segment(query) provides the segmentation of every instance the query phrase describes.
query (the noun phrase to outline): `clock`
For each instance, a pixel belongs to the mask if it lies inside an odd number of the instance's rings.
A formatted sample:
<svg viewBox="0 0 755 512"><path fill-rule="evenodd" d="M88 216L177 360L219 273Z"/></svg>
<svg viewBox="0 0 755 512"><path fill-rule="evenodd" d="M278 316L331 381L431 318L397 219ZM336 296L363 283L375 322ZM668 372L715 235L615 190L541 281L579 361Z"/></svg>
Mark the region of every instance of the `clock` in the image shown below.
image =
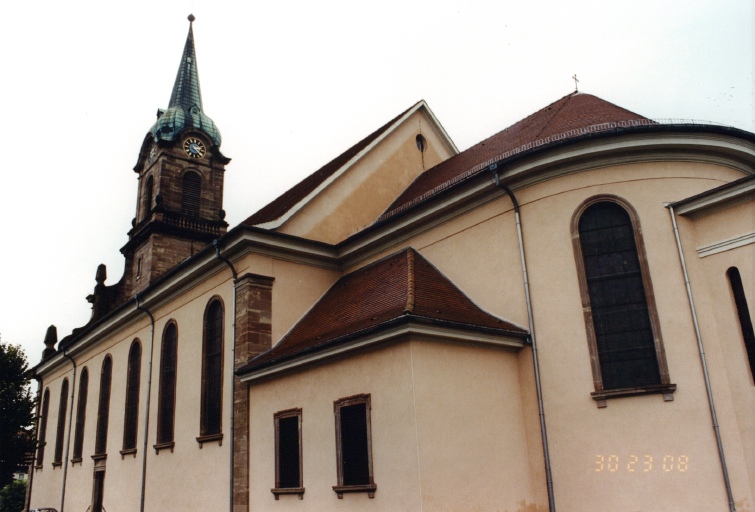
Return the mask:
<svg viewBox="0 0 755 512"><path fill-rule="evenodd" d="M206 148L203 142L196 138L186 138L183 144L183 148L185 152L189 157L196 158L203 158L206 152Z"/></svg>

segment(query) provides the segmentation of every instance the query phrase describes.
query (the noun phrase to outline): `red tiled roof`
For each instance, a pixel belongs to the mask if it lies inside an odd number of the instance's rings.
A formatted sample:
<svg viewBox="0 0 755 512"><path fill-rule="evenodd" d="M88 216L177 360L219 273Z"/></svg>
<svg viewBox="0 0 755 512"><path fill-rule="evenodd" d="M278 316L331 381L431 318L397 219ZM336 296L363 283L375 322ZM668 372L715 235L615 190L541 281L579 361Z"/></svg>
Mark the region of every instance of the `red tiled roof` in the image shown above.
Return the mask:
<svg viewBox="0 0 755 512"><path fill-rule="evenodd" d="M308 353L331 346L341 338L381 326L402 318L423 319L465 328L493 330L513 336L526 337L528 331L483 311L431 264L413 249L407 249L355 271L339 279L313 307L272 349L262 354L240 369L241 373L304 353Z"/></svg>
<svg viewBox="0 0 755 512"><path fill-rule="evenodd" d="M363 139L334 159L316 171L242 222L246 225L256 225L276 220L282 216L314 190L322 183L347 163L357 154L378 138L403 116L418 104L415 104Z"/></svg>
<svg viewBox="0 0 755 512"><path fill-rule="evenodd" d="M567 132L605 123L615 123L623 121L648 120L646 118L592 95L574 92L564 97L472 147L426 171L417 178L388 208L381 219L385 218L425 196L432 195L433 190L486 162L493 160L507 152L533 142L562 134Z"/></svg>

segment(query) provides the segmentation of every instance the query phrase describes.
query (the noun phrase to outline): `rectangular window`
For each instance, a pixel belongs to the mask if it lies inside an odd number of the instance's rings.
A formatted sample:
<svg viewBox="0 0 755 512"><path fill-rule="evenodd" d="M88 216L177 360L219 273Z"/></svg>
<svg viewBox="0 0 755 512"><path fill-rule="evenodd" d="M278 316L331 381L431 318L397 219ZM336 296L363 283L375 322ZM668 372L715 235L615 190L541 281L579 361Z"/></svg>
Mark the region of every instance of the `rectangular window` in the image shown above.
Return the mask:
<svg viewBox="0 0 755 512"><path fill-rule="evenodd" d="M299 500L303 498L304 489L303 485L302 452L301 433L302 409L298 408L279 412L274 415L275 431L275 447L276 465L275 488L271 489L277 500L280 494L299 494Z"/></svg>
<svg viewBox="0 0 755 512"><path fill-rule="evenodd" d="M370 419L371 407L369 394L361 394L341 399L334 402L336 437L338 485L332 487L341 500L344 492L367 492L372 499L376 488L373 477L372 466L372 460Z"/></svg>

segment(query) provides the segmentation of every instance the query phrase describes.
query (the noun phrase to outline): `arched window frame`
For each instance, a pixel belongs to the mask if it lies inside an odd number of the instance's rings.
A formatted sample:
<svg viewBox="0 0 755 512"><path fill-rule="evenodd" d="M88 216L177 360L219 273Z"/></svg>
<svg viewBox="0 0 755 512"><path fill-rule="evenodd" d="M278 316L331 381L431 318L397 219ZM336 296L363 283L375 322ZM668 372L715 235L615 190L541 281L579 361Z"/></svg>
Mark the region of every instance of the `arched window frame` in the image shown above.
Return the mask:
<svg viewBox="0 0 755 512"><path fill-rule="evenodd" d="M88 368L83 366L79 380L79 385L76 414L76 428L74 438L74 447L73 456L71 460L72 465L76 463L82 463L83 443L86 413L86 408L88 392Z"/></svg>
<svg viewBox="0 0 755 512"><path fill-rule="evenodd" d="M663 395L665 401L672 401L676 385L671 383L661 333L660 325L644 242L638 214L631 204L618 196L606 194L592 197L584 201L574 213L571 222L571 232L589 351L595 391L591 393L599 408L606 407L608 398L612 398L659 393ZM618 389L605 389L603 379L587 281L585 263L581 245L579 223L582 216L589 207L602 202L615 203L627 213L631 221L650 323L652 329L660 380L660 384Z"/></svg>
<svg viewBox="0 0 755 512"><path fill-rule="evenodd" d="M139 400L140 386L141 357L142 353L140 339L134 339L129 350L124 415L123 447L120 451L122 458L128 454L132 454L136 456L137 451L136 447L138 432Z"/></svg>
<svg viewBox="0 0 755 512"><path fill-rule="evenodd" d="M203 177L201 173L195 169L187 169L183 174L181 178L181 213L193 217L199 217L201 210L201 193Z"/></svg>
<svg viewBox="0 0 755 512"><path fill-rule="evenodd" d="M107 444L109 417L110 400L112 381L112 359L110 355L106 355L102 365L100 384L100 390L98 402L98 407L97 424L95 442L95 454L91 456L95 460L107 458Z"/></svg>
<svg viewBox="0 0 755 512"><path fill-rule="evenodd" d="M160 379L158 403L157 439L154 448L158 454L160 450L169 448L172 452L175 444L174 440L175 420L175 408L177 377L177 362L178 328L175 320L170 320L166 325L163 331L161 347L160 370Z"/></svg>
<svg viewBox="0 0 755 512"><path fill-rule="evenodd" d="M197 439L201 446L204 442L219 441L222 445L223 363L224 343L225 309L222 299L217 296L209 300L204 314L202 356L201 406L200 413L200 435ZM219 325L212 324L219 321ZM213 313L217 318L212 318Z"/></svg>
<svg viewBox="0 0 755 512"><path fill-rule="evenodd" d="M36 464L36 468L43 468L46 440L47 423L49 412L49 403L50 397L49 386L45 391L43 395L41 416L39 420L39 427L37 439L38 443L38 447Z"/></svg>
<svg viewBox="0 0 755 512"><path fill-rule="evenodd" d="M62 465L64 438L65 440L65 434L66 416L68 401L69 382L66 377L63 381L60 392L59 408L57 421L55 449L54 454L53 467L58 467Z"/></svg>

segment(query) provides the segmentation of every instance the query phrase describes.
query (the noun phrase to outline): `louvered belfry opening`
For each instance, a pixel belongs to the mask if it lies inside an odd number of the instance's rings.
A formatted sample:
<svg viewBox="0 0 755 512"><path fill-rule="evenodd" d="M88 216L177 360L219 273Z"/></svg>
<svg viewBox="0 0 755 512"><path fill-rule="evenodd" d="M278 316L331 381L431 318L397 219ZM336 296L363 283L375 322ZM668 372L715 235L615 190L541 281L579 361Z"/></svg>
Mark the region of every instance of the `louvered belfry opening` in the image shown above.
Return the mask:
<svg viewBox="0 0 755 512"><path fill-rule="evenodd" d="M141 358L141 346L138 340L134 340L129 353L128 368L126 387L126 399L124 417L124 427L123 450L132 450L136 448L137 438L140 376Z"/></svg>
<svg viewBox="0 0 755 512"><path fill-rule="evenodd" d="M598 202L585 210L579 221L579 233L604 389L618 389L661 384L660 373L640 263L630 216L620 205L612 202Z"/></svg>
<svg viewBox="0 0 755 512"><path fill-rule="evenodd" d="M213 300L207 310L205 320L205 335L203 351L203 357L201 415L201 436L219 434L221 430L222 394L222 348L223 326L223 306L219 300Z"/></svg>
<svg viewBox="0 0 755 512"><path fill-rule="evenodd" d="M101 374L100 389L95 446L95 455L101 455L106 454L108 429L109 411L111 389L112 369L112 360L108 355L103 362Z"/></svg>
<svg viewBox="0 0 755 512"><path fill-rule="evenodd" d="M164 330L161 354L160 373L160 384L158 410L158 423L157 444L173 442L174 433L174 416L176 377L177 345L177 329L175 323L170 322Z"/></svg>
<svg viewBox="0 0 755 512"><path fill-rule="evenodd" d="M197 218L200 214L201 184L201 177L197 172L189 171L184 174L182 181L182 192L181 213Z"/></svg>
<svg viewBox="0 0 755 512"><path fill-rule="evenodd" d="M79 388L76 415L76 428L74 440L73 461L82 460L83 445L86 411L86 407L88 392L88 370L85 366L82 370L79 383Z"/></svg>

